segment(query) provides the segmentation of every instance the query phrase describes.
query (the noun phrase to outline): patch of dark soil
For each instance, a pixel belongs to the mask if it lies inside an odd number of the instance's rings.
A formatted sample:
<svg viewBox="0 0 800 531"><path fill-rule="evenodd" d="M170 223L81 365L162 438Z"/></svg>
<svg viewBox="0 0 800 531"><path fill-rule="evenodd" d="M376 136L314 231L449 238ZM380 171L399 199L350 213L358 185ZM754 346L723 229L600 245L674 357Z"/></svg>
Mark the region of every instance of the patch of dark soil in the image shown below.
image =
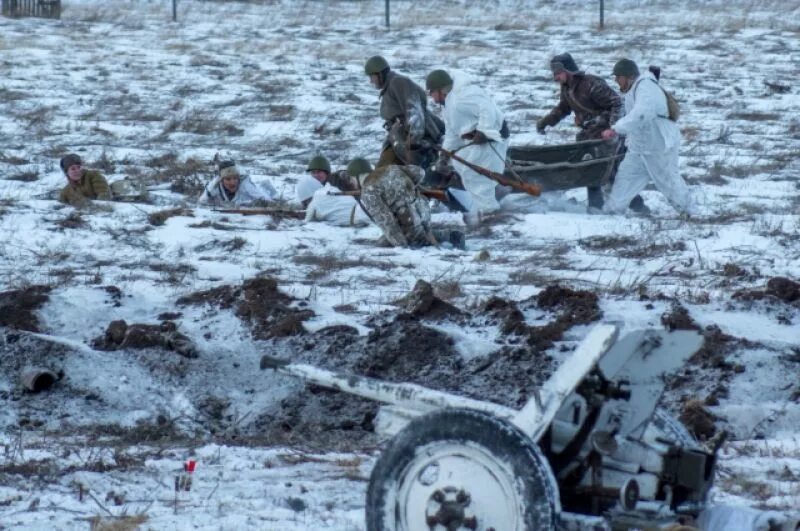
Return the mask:
<svg viewBox="0 0 800 531"><path fill-rule="evenodd" d="M670 331L677 330L700 330L700 326L696 323L690 315L688 310L684 306L674 301L669 311L662 314L661 319L662 324Z"/></svg>
<svg viewBox="0 0 800 531"><path fill-rule="evenodd" d="M598 298L595 293L584 290L574 290L557 285L550 285L535 297L539 308L559 312L558 319L569 325L587 324L597 320L602 316L598 302Z"/></svg>
<svg viewBox="0 0 800 531"><path fill-rule="evenodd" d="M457 376L463 367L463 361L454 346L454 341L448 335L423 325L408 314L400 314L396 320L375 330L368 336L363 354L353 367L355 373L369 377L398 382L409 381L422 382L435 388L444 389L457 388Z"/></svg>
<svg viewBox="0 0 800 531"><path fill-rule="evenodd" d="M378 403L343 393L322 388L318 386L308 385L301 391L282 400L277 411L263 415L256 422L256 427L272 444L303 447L327 451L345 451L356 447L375 446L378 441L373 424L378 408Z"/></svg>
<svg viewBox="0 0 800 531"><path fill-rule="evenodd" d="M530 328L526 323L524 315L515 302L497 297L491 297L480 307L479 311L487 315L497 323L499 324L501 333L508 335L525 335L529 332Z"/></svg>
<svg viewBox="0 0 800 531"><path fill-rule="evenodd" d="M92 342L93 348L105 351L110 351L126 349L142 349L155 348L173 351L186 358L196 358L198 355L196 347L189 337L177 331L177 325L172 321L164 321L157 325L153 325L136 323L129 325L123 320L116 320L109 323L104 335L95 338Z"/></svg>
<svg viewBox="0 0 800 531"><path fill-rule="evenodd" d="M463 371L464 375L457 394L477 399L489 401L515 408L521 408L527 401L532 390L542 385L554 368L553 359L535 346L524 345L520 346L504 346L494 353L471 360L466 364Z"/></svg>
<svg viewBox="0 0 800 531"><path fill-rule="evenodd" d="M469 315L460 309L434 295L433 285L423 280L418 280L411 292L395 303L411 315L415 317L423 317L427 319L435 319L450 318Z"/></svg>
<svg viewBox="0 0 800 531"><path fill-rule="evenodd" d="M262 339L300 335L305 333L302 323L315 315L312 310L302 308L306 303L292 298L279 291L277 282L274 278L264 276L246 280L240 287L223 286L181 297L177 300L177 305L202 304L207 303L217 305L222 309L234 307L236 315L248 323L255 338Z"/></svg>
<svg viewBox="0 0 800 531"><path fill-rule="evenodd" d="M779 301L797 306L800 302L800 283L785 277L774 277L769 279L764 290L740 290L734 293L732 297L739 300L750 301L766 299Z"/></svg>
<svg viewBox="0 0 800 531"><path fill-rule="evenodd" d="M526 323L524 315L515 302L493 297L486 301L480 311L498 320L502 334L512 334L526 337L529 345L538 351L542 351L552 347L554 342L562 339L564 332L573 326L597 321L602 315L596 294L582 290L575 290L557 285L551 285L534 298L523 302L527 306L533 305L539 309L554 313L554 320L542 326L531 326Z"/></svg>
<svg viewBox="0 0 800 531"><path fill-rule="evenodd" d="M715 416L708 411L700 400L694 399L686 402L683 406L680 414L679 419L696 438L700 441L708 440L716 434Z"/></svg>
<svg viewBox="0 0 800 531"><path fill-rule="evenodd" d="M228 285L218 287L189 294L178 298L176 304L180 306L209 304L220 307L222 309L227 309L232 307L241 293L241 288Z"/></svg>
<svg viewBox="0 0 800 531"><path fill-rule="evenodd" d="M34 285L22 289L0 292L0 326L35 332L40 332L40 323L34 312L49 300L50 287L42 285Z"/></svg>

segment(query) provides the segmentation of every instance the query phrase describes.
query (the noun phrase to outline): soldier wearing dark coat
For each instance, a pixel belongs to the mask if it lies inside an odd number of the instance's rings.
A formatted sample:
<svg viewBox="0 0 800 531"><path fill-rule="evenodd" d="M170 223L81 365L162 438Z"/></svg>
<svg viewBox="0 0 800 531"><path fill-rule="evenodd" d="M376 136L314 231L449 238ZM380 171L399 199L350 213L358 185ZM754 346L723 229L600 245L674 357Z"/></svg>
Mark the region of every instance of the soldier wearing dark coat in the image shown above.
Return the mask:
<svg viewBox="0 0 800 531"><path fill-rule="evenodd" d="M59 201L77 207L84 206L90 200L111 200L111 195L109 186L104 176L98 171L83 168L81 157L76 154L68 154L61 159L60 166L67 179L68 183L60 192Z"/></svg>
<svg viewBox="0 0 800 531"><path fill-rule="evenodd" d="M437 155L431 144L439 144L444 131L444 123L427 109L427 96L424 90L410 79L391 70L386 60L380 56L373 56L365 63L365 71L374 87L380 91L380 115L387 133L376 168L392 164L412 164L427 167L436 159Z"/></svg>
<svg viewBox="0 0 800 531"><path fill-rule="evenodd" d="M576 135L576 141L581 141L601 138L602 131L609 128L621 117L623 110L623 101L619 94L615 91L601 78L579 70L571 54L566 53L553 56L550 65L555 81L560 82L560 96L558 104L546 115L537 121L537 132L544 134L547 126L554 126L570 114L574 114L574 122L581 129ZM589 208L602 209L604 201L601 187L587 187L588 203ZM633 211L642 211L646 208L641 197L637 195L631 202L630 206Z"/></svg>

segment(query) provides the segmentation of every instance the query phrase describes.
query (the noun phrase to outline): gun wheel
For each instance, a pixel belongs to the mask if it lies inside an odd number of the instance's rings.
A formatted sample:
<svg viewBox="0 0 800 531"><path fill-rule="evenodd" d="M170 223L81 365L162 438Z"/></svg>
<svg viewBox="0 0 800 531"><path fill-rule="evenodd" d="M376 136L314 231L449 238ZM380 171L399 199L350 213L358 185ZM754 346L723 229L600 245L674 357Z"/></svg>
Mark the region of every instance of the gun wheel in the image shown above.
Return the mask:
<svg viewBox="0 0 800 531"><path fill-rule="evenodd" d="M366 512L367 530L372 531L460 531L465 530L496 531L555 530L560 509L557 485L547 462L540 452L537 445L510 423L486 413L470 410L450 409L432 413L414 420L392 440L379 458L372 472L367 493Z"/></svg>

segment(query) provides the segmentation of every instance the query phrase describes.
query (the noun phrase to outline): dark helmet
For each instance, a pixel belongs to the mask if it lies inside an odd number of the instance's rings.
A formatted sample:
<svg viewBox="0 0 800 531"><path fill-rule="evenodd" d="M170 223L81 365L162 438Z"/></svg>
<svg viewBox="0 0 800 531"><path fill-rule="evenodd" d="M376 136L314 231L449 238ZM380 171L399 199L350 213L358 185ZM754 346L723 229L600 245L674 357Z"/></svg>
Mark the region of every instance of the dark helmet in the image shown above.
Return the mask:
<svg viewBox="0 0 800 531"><path fill-rule="evenodd" d="M307 171L319 170L324 171L330 174L331 170L330 164L327 158L321 155L317 155L310 160L308 164Z"/></svg>
<svg viewBox="0 0 800 531"><path fill-rule="evenodd" d="M385 70L389 69L389 64L384 57L377 55L369 58L365 65L365 73L368 75L379 74Z"/></svg>
<svg viewBox="0 0 800 531"><path fill-rule="evenodd" d="M63 157L60 161L60 166L65 175L70 166L77 165L82 165L82 160L80 156L76 154L71 153Z"/></svg>
<svg viewBox="0 0 800 531"><path fill-rule="evenodd" d="M623 58L616 63L613 68L612 75L616 76L631 77L631 78L639 76L639 70L637 64L633 61L627 58Z"/></svg>
<svg viewBox="0 0 800 531"><path fill-rule="evenodd" d="M354 177L358 177L363 174L372 172L373 169L370 163L366 159L358 157L354 159L348 164L347 168L347 172L350 176Z"/></svg>
<svg viewBox="0 0 800 531"><path fill-rule="evenodd" d="M426 79L426 89L429 91L442 89L453 84L453 80L449 74L444 70L438 69L430 72Z"/></svg>

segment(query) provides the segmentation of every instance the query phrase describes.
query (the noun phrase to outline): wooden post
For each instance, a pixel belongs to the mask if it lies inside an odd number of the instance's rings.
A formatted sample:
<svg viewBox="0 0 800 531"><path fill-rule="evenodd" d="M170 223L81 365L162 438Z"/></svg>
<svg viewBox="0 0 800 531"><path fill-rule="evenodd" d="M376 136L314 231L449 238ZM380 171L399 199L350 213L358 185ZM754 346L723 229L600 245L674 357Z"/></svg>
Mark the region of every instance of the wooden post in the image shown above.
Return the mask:
<svg viewBox="0 0 800 531"><path fill-rule="evenodd" d="M600 12L599 27L602 31L604 28L604 0L600 0Z"/></svg>
<svg viewBox="0 0 800 531"><path fill-rule="evenodd" d="M390 0L385 0L385 24L388 29L390 26Z"/></svg>
<svg viewBox="0 0 800 531"><path fill-rule="evenodd" d="M177 0L172 0L172 17L173 21L177 21Z"/></svg>

